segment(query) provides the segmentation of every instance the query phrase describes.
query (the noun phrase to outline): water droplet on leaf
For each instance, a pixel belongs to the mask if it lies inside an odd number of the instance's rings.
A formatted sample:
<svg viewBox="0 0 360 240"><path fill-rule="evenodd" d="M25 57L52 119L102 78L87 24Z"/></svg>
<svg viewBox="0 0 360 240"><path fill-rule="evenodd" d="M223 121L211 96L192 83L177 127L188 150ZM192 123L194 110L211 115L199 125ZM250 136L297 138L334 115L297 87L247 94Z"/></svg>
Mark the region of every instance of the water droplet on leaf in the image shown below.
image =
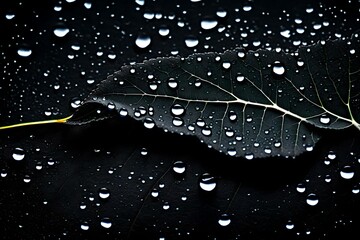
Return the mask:
<svg viewBox="0 0 360 240"><path fill-rule="evenodd" d="M215 177L214 177L208 173L204 173L201 177L200 179L200 183L199 184L201 189L205 191L209 192L214 190L216 186L216 181Z"/></svg>
<svg viewBox="0 0 360 240"><path fill-rule="evenodd" d="M17 161L20 161L24 159L25 157L25 151L21 148L16 148L13 150L12 157L13 159Z"/></svg>

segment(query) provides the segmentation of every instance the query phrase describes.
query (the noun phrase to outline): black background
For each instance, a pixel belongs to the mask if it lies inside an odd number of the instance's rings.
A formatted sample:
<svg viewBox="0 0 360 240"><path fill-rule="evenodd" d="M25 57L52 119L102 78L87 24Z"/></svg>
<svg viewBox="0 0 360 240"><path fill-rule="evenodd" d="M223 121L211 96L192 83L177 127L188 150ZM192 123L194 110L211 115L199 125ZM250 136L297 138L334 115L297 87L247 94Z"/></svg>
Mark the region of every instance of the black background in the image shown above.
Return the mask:
<svg viewBox="0 0 360 240"><path fill-rule="evenodd" d="M359 135L353 128L342 131L324 131L324 136L312 151L295 158L272 158L249 161L239 158L227 157L208 148L193 137L165 133L160 129L145 129L141 123L128 118L118 118L81 126L47 125L0 131L0 236L4 239L121 239L143 237L154 239L328 239L339 237L351 239L359 226L359 172ZM70 104L75 99L83 99L100 81L123 65L159 56L171 56L171 50L184 57L194 52L219 51L245 45L248 50L280 47L285 51L295 51L294 41L310 44L330 38L349 37L359 26L359 3L355 1L292 2L286 1L146 1L144 7L133 1L93 1L90 9L84 8L84 0L70 3L65 1L9 1L0 3L1 48L0 117L1 125L30 121L67 117L76 110ZM204 192L199 186L200 175L208 173L217 178L217 186L213 192ZM152 37L151 45L145 49L136 48L135 39L142 32ZM201 30L200 20L208 16L218 19L218 26L211 30ZM60 24L64 24L71 30L64 38L55 37L53 30ZM197 37L200 43L194 48L187 48L183 39L190 35ZM172 168L174 162L180 160L186 164L185 174L176 174ZM355 173L352 179L342 179L340 172L344 166L350 166ZM21 162L11 158L15 148L23 148L26 156ZM320 202L315 206L309 206L305 200L310 193L316 194ZM225 227L218 225L222 213L231 215L231 223ZM20 57L16 51L23 46L30 48L33 53L28 57ZM170 35L162 38L157 31L162 24L170 28ZM99 198L99 190L102 186L110 190L110 198L104 199ZM105 216L111 220L112 225L108 230L99 224ZM228 11L225 18L216 17L219 8ZM283 37L280 32L288 28L293 35L289 38ZM326 164L329 152L334 152L337 157ZM305 185L305 192L301 193L296 189L299 183ZM144 18L144 13L156 13L152 20ZM160 192L156 199L150 195L154 188ZM329 22L316 31L313 25ZM84 221L89 227L88 231L80 229ZM286 229L289 220L295 225L293 229ZM296 33L298 27L305 28L304 34ZM243 6L253 6L249 12L243 11ZM140 153L144 147L149 152L145 156ZM32 179L29 183L23 182L27 175ZM116 54L116 59L110 59L107 54ZM297 17L304 21L300 24L294 22ZM74 44L80 46L80 50L71 49ZM5 17L10 14L16 15L12 20ZM254 41L261 41L260 46L253 46ZM54 6L61 6L61 11L55 11ZM184 23L185 27L179 27L178 22ZM166 210L162 207L168 204L170 208ZM88 84L90 78L95 82Z"/></svg>

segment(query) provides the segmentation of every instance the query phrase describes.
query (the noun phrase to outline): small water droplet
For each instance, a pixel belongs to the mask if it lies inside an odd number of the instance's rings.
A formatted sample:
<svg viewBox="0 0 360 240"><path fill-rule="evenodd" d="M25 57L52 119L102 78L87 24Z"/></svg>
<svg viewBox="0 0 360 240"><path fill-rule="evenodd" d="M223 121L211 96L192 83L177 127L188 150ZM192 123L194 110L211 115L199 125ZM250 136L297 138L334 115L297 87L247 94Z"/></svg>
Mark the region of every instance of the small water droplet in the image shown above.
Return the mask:
<svg viewBox="0 0 360 240"><path fill-rule="evenodd" d="M80 107L81 103L81 99L79 97L75 97L71 99L70 104L71 108L76 109L79 107Z"/></svg>
<svg viewBox="0 0 360 240"><path fill-rule="evenodd" d="M250 11L251 11L252 7L250 6L245 6L244 5L243 10L247 12Z"/></svg>
<svg viewBox="0 0 360 240"><path fill-rule="evenodd" d="M25 183L29 183L31 180L30 176L29 175L25 175L23 180Z"/></svg>
<svg viewBox="0 0 360 240"><path fill-rule="evenodd" d="M140 34L136 39L135 42L136 46L142 49L147 48L151 43L151 37L148 35L144 34Z"/></svg>
<svg viewBox="0 0 360 240"><path fill-rule="evenodd" d="M254 154L250 153L246 153L245 156L246 159L248 160L252 160L254 158Z"/></svg>
<svg viewBox="0 0 360 240"><path fill-rule="evenodd" d="M22 161L25 157L25 151L21 148L16 148L13 150L12 157L13 159L17 161Z"/></svg>
<svg viewBox="0 0 360 240"><path fill-rule="evenodd" d="M213 191L216 187L216 181L215 177L214 177L208 173L204 173L201 177L200 179L200 183L199 184L201 189L208 192Z"/></svg>
<svg viewBox="0 0 360 240"><path fill-rule="evenodd" d="M314 206L318 204L319 200L316 194L312 193L311 193L307 196L306 203L310 206Z"/></svg>
<svg viewBox="0 0 360 240"><path fill-rule="evenodd" d="M340 172L341 177L345 179L352 179L354 175L354 172L352 167L348 165L347 165L343 167Z"/></svg>
<svg viewBox="0 0 360 240"><path fill-rule="evenodd" d="M170 206L168 202L165 202L163 206L164 211L165 210L167 210L171 207Z"/></svg>
<svg viewBox="0 0 360 240"><path fill-rule="evenodd" d="M173 171L176 173L180 174L184 173L186 169L185 164L183 161L176 161L175 163L174 161L173 167Z"/></svg>
<svg viewBox="0 0 360 240"><path fill-rule="evenodd" d="M182 105L178 104L174 104L171 108L171 113L176 116L180 116L184 114L185 113L185 109Z"/></svg>
<svg viewBox="0 0 360 240"><path fill-rule="evenodd" d="M235 111L231 110L230 112L229 110L229 117L230 121L236 121L237 119L237 113L236 115Z"/></svg>
<svg viewBox="0 0 360 240"><path fill-rule="evenodd" d="M100 223L101 226L105 228L110 228L112 226L112 222L111 222L110 218L108 218L106 217L102 219Z"/></svg>
<svg viewBox="0 0 360 240"><path fill-rule="evenodd" d="M115 109L115 104L111 102L110 101L107 105L107 107L110 111L111 110Z"/></svg>
<svg viewBox="0 0 360 240"><path fill-rule="evenodd" d="M128 115L128 113L127 109L123 108L122 107L119 111L120 116L123 116L124 117Z"/></svg>
<svg viewBox="0 0 360 240"><path fill-rule="evenodd" d="M219 225L224 227L229 225L231 223L231 219L229 214L223 213L225 214L221 214L220 219L219 218L218 223Z"/></svg>
<svg viewBox="0 0 360 240"><path fill-rule="evenodd" d="M238 54L237 54L239 58L243 59L244 57L245 59L246 54L244 49L240 49L238 52Z"/></svg>
<svg viewBox="0 0 360 240"><path fill-rule="evenodd" d="M209 30L215 28L217 26L218 22L216 19L208 18L207 19L203 19L201 22L201 28L205 30Z"/></svg>
<svg viewBox="0 0 360 240"><path fill-rule="evenodd" d="M141 154L141 155L145 156L149 153L148 152L146 148L142 148L140 152Z"/></svg>
<svg viewBox="0 0 360 240"><path fill-rule="evenodd" d="M282 63L278 62L280 61L275 61L273 65L272 66L272 71L275 75L279 76L283 76L285 73L285 68Z"/></svg>
<svg viewBox="0 0 360 240"><path fill-rule="evenodd" d="M221 18L222 18L226 17L227 13L227 11L223 9L219 9L216 13L217 16Z"/></svg>
<svg viewBox="0 0 360 240"><path fill-rule="evenodd" d="M99 191L99 197L102 199L106 199L110 197L110 190L107 188L100 188Z"/></svg>
<svg viewBox="0 0 360 240"><path fill-rule="evenodd" d="M158 87L157 82L153 81L150 81L149 83L149 87L152 91L156 91Z"/></svg>
<svg viewBox="0 0 360 240"><path fill-rule="evenodd" d="M227 152L227 154L230 156L235 156L237 152L235 151L237 150L230 148L232 149L228 149Z"/></svg>
<svg viewBox="0 0 360 240"><path fill-rule="evenodd" d="M204 127L205 125L205 121L203 119L199 118L198 120L197 118L196 125L200 127Z"/></svg>
<svg viewBox="0 0 360 240"><path fill-rule="evenodd" d="M159 195L159 191L157 189L153 189L152 193L151 191L151 195L153 198L157 198Z"/></svg>

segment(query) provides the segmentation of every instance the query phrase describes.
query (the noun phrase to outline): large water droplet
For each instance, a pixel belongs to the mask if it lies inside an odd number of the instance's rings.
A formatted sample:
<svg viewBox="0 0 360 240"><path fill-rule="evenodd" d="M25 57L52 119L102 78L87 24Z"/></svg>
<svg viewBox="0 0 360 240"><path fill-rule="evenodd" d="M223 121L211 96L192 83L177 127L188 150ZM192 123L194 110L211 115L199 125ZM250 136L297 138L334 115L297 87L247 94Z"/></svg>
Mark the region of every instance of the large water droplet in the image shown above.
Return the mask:
<svg viewBox="0 0 360 240"><path fill-rule="evenodd" d="M300 193L301 193L305 192L306 188L304 184L303 183L299 183L297 186L296 190Z"/></svg>
<svg viewBox="0 0 360 240"><path fill-rule="evenodd" d="M162 26L158 29L160 30L158 31L160 35L164 37L168 35L169 35L170 31L168 27L166 26Z"/></svg>
<svg viewBox="0 0 360 240"><path fill-rule="evenodd" d="M205 191L213 191L215 189L216 185L216 181L215 177L211 175L208 173L204 173L201 177L200 182L199 184L201 189Z"/></svg>
<svg viewBox="0 0 360 240"><path fill-rule="evenodd" d="M197 46L199 42L199 40L194 36L187 36L185 39L185 43L187 47L192 48Z"/></svg>
<svg viewBox="0 0 360 240"><path fill-rule="evenodd" d="M326 125L330 123L330 118L324 115L325 116L321 116L319 120L320 122L321 123Z"/></svg>
<svg viewBox="0 0 360 240"><path fill-rule="evenodd" d="M99 192L99 196L100 198L105 199L109 198L110 194L110 190L107 188L100 188Z"/></svg>
<svg viewBox="0 0 360 240"><path fill-rule="evenodd" d="M25 151L21 148L15 148L12 153L12 156L14 160L19 161L23 160L25 157Z"/></svg>
<svg viewBox="0 0 360 240"><path fill-rule="evenodd" d="M176 173L180 174L184 173L186 169L185 164L183 161L176 161L175 163L174 161L173 167L173 171Z"/></svg>
<svg viewBox="0 0 360 240"><path fill-rule="evenodd" d="M177 127L179 127L183 125L184 123L183 119L179 117L174 117L172 121L172 124Z"/></svg>
<svg viewBox="0 0 360 240"><path fill-rule="evenodd" d="M227 226L231 223L231 219L229 214L223 213L225 214L221 214L220 219L218 221L219 225L222 226Z"/></svg>
<svg viewBox="0 0 360 240"><path fill-rule="evenodd" d="M216 19L207 18L209 19L205 19L201 21L201 28L205 30L209 30L215 28L217 26L218 22Z"/></svg>
<svg viewBox="0 0 360 240"><path fill-rule="evenodd" d="M294 228L294 224L290 219L286 224L286 228L290 230Z"/></svg>
<svg viewBox="0 0 360 240"><path fill-rule="evenodd" d="M174 104L171 108L171 113L176 116L180 116L184 114L185 110L185 109L182 105L178 104Z"/></svg>
<svg viewBox="0 0 360 240"><path fill-rule="evenodd" d="M208 127L206 127L201 130L203 131L201 131L204 136L210 136L212 132L210 128Z"/></svg>
<svg viewBox="0 0 360 240"><path fill-rule="evenodd" d="M138 36L135 41L136 46L143 49L148 47L151 43L151 40L150 36L145 34L142 34Z"/></svg>
<svg viewBox="0 0 360 240"><path fill-rule="evenodd" d="M59 26L55 28L53 32L54 32L55 36L59 37L63 37L67 35L69 32L70 31L69 28L68 28L64 26Z"/></svg>
<svg viewBox="0 0 360 240"><path fill-rule="evenodd" d="M178 82L173 78L169 78L167 82L169 87L172 89L176 89L178 86Z"/></svg>
<svg viewBox="0 0 360 240"><path fill-rule="evenodd" d="M272 66L272 70L275 75L279 76L283 76L285 73L285 68L282 63L278 62L280 61L275 61L273 65Z"/></svg>
<svg viewBox="0 0 360 240"><path fill-rule="evenodd" d="M155 125L155 123L153 119L151 118L145 118L144 121L144 126L149 129L152 129Z"/></svg>
<svg viewBox="0 0 360 240"><path fill-rule="evenodd" d="M246 159L248 160L252 160L254 158L254 154L250 153L246 153L245 156Z"/></svg>
<svg viewBox="0 0 360 240"><path fill-rule="evenodd" d="M111 222L110 218L108 218L106 217L102 219L100 223L101 226L105 228L110 228L112 226L112 222Z"/></svg>
<svg viewBox="0 0 360 240"><path fill-rule="evenodd" d="M316 194L312 193L310 193L307 197L306 202L308 205L313 206L314 206L318 204L319 200Z"/></svg>
<svg viewBox="0 0 360 240"><path fill-rule="evenodd" d="M19 56L24 57L28 57L32 54L32 50L30 48L26 47L23 47L19 48L17 52Z"/></svg>
<svg viewBox="0 0 360 240"><path fill-rule="evenodd" d="M352 179L354 175L354 171L352 167L348 165L347 165L343 167L340 172L341 177L345 179Z"/></svg>

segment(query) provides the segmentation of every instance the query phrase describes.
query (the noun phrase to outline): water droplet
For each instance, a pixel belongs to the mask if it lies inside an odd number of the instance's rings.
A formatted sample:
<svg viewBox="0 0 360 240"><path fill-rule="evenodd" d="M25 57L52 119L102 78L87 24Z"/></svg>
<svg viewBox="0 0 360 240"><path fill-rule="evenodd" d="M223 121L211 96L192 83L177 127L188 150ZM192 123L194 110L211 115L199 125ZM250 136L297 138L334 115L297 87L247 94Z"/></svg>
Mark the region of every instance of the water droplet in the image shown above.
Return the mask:
<svg viewBox="0 0 360 240"><path fill-rule="evenodd" d="M280 61L275 61L273 65L272 66L272 70L275 75L279 76L283 76L285 73L285 68L282 63L278 62Z"/></svg>
<svg viewBox="0 0 360 240"><path fill-rule="evenodd" d="M109 198L110 194L110 192L108 188L100 188L99 192L99 196L101 199L105 199Z"/></svg>
<svg viewBox="0 0 360 240"><path fill-rule="evenodd" d="M171 113L176 116L180 116L184 114L185 110L185 109L182 105L178 104L174 104L171 108Z"/></svg>
<svg viewBox="0 0 360 240"><path fill-rule="evenodd" d="M252 7L250 6L245 6L244 5L243 10L247 12L250 11L251 11Z"/></svg>
<svg viewBox="0 0 360 240"><path fill-rule="evenodd" d="M89 225L86 221L82 223L80 227L81 229L86 231L87 230L89 229Z"/></svg>
<svg viewBox="0 0 360 240"><path fill-rule="evenodd" d="M158 31L160 35L164 37L169 35L170 31L168 27L166 26L161 26Z"/></svg>
<svg viewBox="0 0 360 240"><path fill-rule="evenodd" d="M236 78L237 81L239 82L243 82L245 78L242 74L238 74Z"/></svg>
<svg viewBox="0 0 360 240"><path fill-rule="evenodd" d="M151 195L153 198L157 198L159 195L159 191L157 189L153 189L152 193L151 191Z"/></svg>
<svg viewBox="0 0 360 240"><path fill-rule="evenodd" d="M204 136L210 136L212 132L210 128L208 127L206 127L201 130L203 131L201 131Z"/></svg>
<svg viewBox="0 0 360 240"><path fill-rule="evenodd" d="M127 116L128 114L128 113L127 109L123 108L121 108L119 112L120 116Z"/></svg>
<svg viewBox="0 0 360 240"><path fill-rule="evenodd" d="M321 116L320 119L320 123L325 124L326 124L326 125L330 123L330 118L326 116Z"/></svg>
<svg viewBox="0 0 360 240"><path fill-rule="evenodd" d="M201 189L205 191L213 191L215 189L216 185L216 181L215 177L214 177L208 173L204 173L201 177L200 182L199 184Z"/></svg>
<svg viewBox="0 0 360 240"><path fill-rule="evenodd" d="M85 1L84 6L86 9L91 9L92 5L92 3L90 2L86 2Z"/></svg>
<svg viewBox="0 0 360 240"><path fill-rule="evenodd" d="M265 148L264 151L266 154L271 154L272 151L271 148Z"/></svg>
<svg viewBox="0 0 360 240"><path fill-rule="evenodd" d="M23 180L25 183L29 183L31 180L30 176L29 175L25 175Z"/></svg>
<svg viewBox="0 0 360 240"><path fill-rule="evenodd" d="M75 97L71 99L70 104L71 108L76 109L81 105L81 99L77 97Z"/></svg>
<svg viewBox="0 0 360 240"><path fill-rule="evenodd" d="M173 78L169 78L167 82L169 87L173 89L176 89L178 86L178 82Z"/></svg>
<svg viewBox="0 0 360 240"><path fill-rule="evenodd" d="M296 188L296 190L300 193L301 193L305 192L306 188L304 184L303 183L299 183Z"/></svg>
<svg viewBox="0 0 360 240"><path fill-rule="evenodd" d="M183 119L179 117L174 117L172 121L172 124L177 127L182 126L184 123Z"/></svg>
<svg viewBox="0 0 360 240"><path fill-rule="evenodd" d="M56 27L53 32L55 35L55 36L59 37L63 37L67 35L68 34L70 30L65 26L61 25L61 26Z"/></svg>
<svg viewBox="0 0 360 240"><path fill-rule="evenodd" d="M244 49L240 49L238 52L238 54L237 54L239 58L243 59L244 57L245 59L246 54Z"/></svg>
<svg viewBox="0 0 360 240"><path fill-rule="evenodd" d="M354 175L354 172L352 167L348 165L347 165L343 167L340 172L341 177L345 179L352 179Z"/></svg>
<svg viewBox="0 0 360 240"><path fill-rule="evenodd" d="M176 161L175 163L174 161L173 168L174 172L180 174L184 173L186 169L185 164L183 161Z"/></svg>
<svg viewBox="0 0 360 240"><path fill-rule="evenodd" d="M199 41L195 36L189 35L191 36L187 36L185 39L185 43L187 47L192 48L197 46L199 42Z"/></svg>
<svg viewBox="0 0 360 240"><path fill-rule="evenodd" d="M151 43L151 40L150 36L145 34L142 34L138 36L135 41L136 46L143 49L148 47Z"/></svg>
<svg viewBox="0 0 360 240"><path fill-rule="evenodd" d="M229 62L224 62L223 61L222 66L224 69L229 69L231 67L231 63Z"/></svg>
<svg viewBox="0 0 360 240"><path fill-rule="evenodd" d="M25 157L25 151L21 148L16 148L13 150L12 157L13 159L17 161L22 161Z"/></svg>
<svg viewBox="0 0 360 240"><path fill-rule="evenodd" d="M218 221L219 225L222 226L227 226L231 223L231 219L229 214L223 213L225 214L221 214L220 219Z"/></svg>
<svg viewBox="0 0 360 240"><path fill-rule="evenodd" d="M246 159L248 160L252 160L254 158L254 154L250 153L246 153L245 156Z"/></svg>
<svg viewBox="0 0 360 240"><path fill-rule="evenodd" d="M308 205L313 206L314 206L318 204L319 200L316 194L312 193L310 193L307 197L306 202Z"/></svg>
<svg viewBox="0 0 360 240"><path fill-rule="evenodd" d="M290 219L286 224L286 228L290 230L294 228L294 225L292 221Z"/></svg>
<svg viewBox="0 0 360 240"><path fill-rule="evenodd" d="M102 219L100 223L102 227L106 228L110 228L112 226L112 222L111 222L110 218L105 217L105 218Z"/></svg>
<svg viewBox="0 0 360 240"><path fill-rule="evenodd" d="M154 91L156 91L158 87L157 83L154 81L150 81L149 84L149 88Z"/></svg>
<svg viewBox="0 0 360 240"><path fill-rule="evenodd" d="M281 142L280 141L276 141L275 143L274 141L274 146L277 148L281 147Z"/></svg>
<svg viewBox="0 0 360 240"><path fill-rule="evenodd" d="M199 118L198 120L197 118L196 125L200 127L204 127L205 125L205 121L203 119Z"/></svg>
<svg viewBox="0 0 360 240"><path fill-rule="evenodd" d="M141 155L145 156L149 153L148 152L146 148L142 148L140 152L141 154Z"/></svg>
<svg viewBox="0 0 360 240"><path fill-rule="evenodd" d="M218 22L217 20L210 18L206 19L205 19L201 21L201 28L205 30L209 30L215 28L217 26Z"/></svg>
<svg viewBox="0 0 360 240"><path fill-rule="evenodd" d="M24 57L28 57L32 54L32 50L30 48L26 47L23 47L19 48L17 52L19 56Z"/></svg>
<svg viewBox="0 0 360 240"><path fill-rule="evenodd" d="M221 9L217 11L216 14L218 17L222 18L226 17L227 13L226 10Z"/></svg>
<svg viewBox="0 0 360 240"><path fill-rule="evenodd" d="M165 202L163 206L164 211L165 210L167 210L171 207L170 206L168 202Z"/></svg>
<svg viewBox="0 0 360 240"><path fill-rule="evenodd" d="M107 107L110 111L111 110L115 109L115 104L111 102L110 101L107 105Z"/></svg>
<svg viewBox="0 0 360 240"><path fill-rule="evenodd" d="M235 149L228 149L227 152L228 155L231 156L235 156L237 152L236 151Z"/></svg>
<svg viewBox="0 0 360 240"><path fill-rule="evenodd" d="M155 125L155 123L153 119L151 118L145 118L144 121L144 126L149 129L152 129Z"/></svg>
<svg viewBox="0 0 360 240"><path fill-rule="evenodd" d="M230 121L236 121L237 119L237 115L234 111L230 110L232 111L229 111L229 117Z"/></svg>
<svg viewBox="0 0 360 240"><path fill-rule="evenodd" d="M290 35L290 30L284 30L280 32L281 35L286 38L290 38L291 34Z"/></svg>

